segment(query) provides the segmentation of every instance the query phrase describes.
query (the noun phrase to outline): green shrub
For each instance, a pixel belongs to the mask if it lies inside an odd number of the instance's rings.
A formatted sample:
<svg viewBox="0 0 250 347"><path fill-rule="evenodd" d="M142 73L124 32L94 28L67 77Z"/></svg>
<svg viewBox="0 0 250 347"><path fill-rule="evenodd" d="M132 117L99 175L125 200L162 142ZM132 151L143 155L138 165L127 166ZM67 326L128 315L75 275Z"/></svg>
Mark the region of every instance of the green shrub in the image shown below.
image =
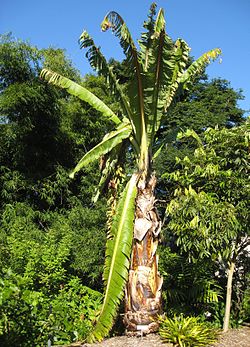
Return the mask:
<svg viewBox="0 0 250 347"><path fill-rule="evenodd" d="M48 319L48 329L52 338L54 345L71 343L72 341L83 340L86 338L94 323L100 311L101 305L101 294L85 286L81 285L79 278L73 278L65 287L61 289L58 295L51 302L51 312Z"/></svg>
<svg viewBox="0 0 250 347"><path fill-rule="evenodd" d="M200 321L200 319L196 317L185 317L182 315L178 316L174 316L174 318L160 317L160 324L159 333L164 342L169 342L173 343L177 347L191 347L206 346L216 341L218 333L215 329L211 328L205 323Z"/></svg>
<svg viewBox="0 0 250 347"><path fill-rule="evenodd" d="M88 333L96 319L101 306L101 294L81 284L80 279L74 277L56 293L50 296L40 291L26 289L30 287L29 279L14 274L8 271L4 280L0 279L0 345L7 347L17 346L28 347L38 347L47 345L49 338L54 345L68 344L72 342L86 338Z"/></svg>

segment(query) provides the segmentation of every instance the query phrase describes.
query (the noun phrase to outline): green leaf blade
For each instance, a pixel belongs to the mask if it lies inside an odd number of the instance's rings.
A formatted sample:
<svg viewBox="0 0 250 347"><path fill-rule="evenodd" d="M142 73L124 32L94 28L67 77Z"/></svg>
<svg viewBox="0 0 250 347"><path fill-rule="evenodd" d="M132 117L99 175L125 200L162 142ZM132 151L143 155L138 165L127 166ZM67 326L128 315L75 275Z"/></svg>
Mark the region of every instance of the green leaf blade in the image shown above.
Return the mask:
<svg viewBox="0 0 250 347"><path fill-rule="evenodd" d="M129 137L131 133L131 127L129 124L125 124L125 125L114 131L106 135L102 141L83 156L74 169L70 174L70 178L74 178L74 175L84 167L85 167L90 163L109 152L120 143L125 139Z"/></svg>
<svg viewBox="0 0 250 347"><path fill-rule="evenodd" d="M135 131L135 127L133 121L133 115L126 95L119 84L119 82L112 70L112 67L110 66L101 52L100 48L96 46L93 40L86 31L83 31L79 39L80 47L81 48L87 49L86 56L91 66L94 70L98 72L98 74L104 77L114 95L120 102L124 112L126 114L130 121L134 131Z"/></svg>
<svg viewBox="0 0 250 347"><path fill-rule="evenodd" d="M120 119L117 116L107 105L92 93L82 86L75 82L52 71L46 69L42 69L40 76L49 83L59 87L66 90L70 94L77 97L86 102L98 111L105 117L112 121L117 125L121 123Z"/></svg>
<svg viewBox="0 0 250 347"><path fill-rule="evenodd" d="M212 61L216 60L222 53L221 49L217 48L214 49L209 51L205 53L190 65L188 69L184 72L180 78L179 82L182 84L184 89L188 89L188 87L195 77L201 73L202 73L206 66Z"/></svg>
<svg viewBox="0 0 250 347"><path fill-rule="evenodd" d="M115 11L110 11L105 17L101 25L101 29L105 31L111 28L115 36L118 37L121 46L126 57L127 67L130 72L131 76L133 76L132 91L136 85L136 91L132 93L132 98L130 91L129 103L134 106L136 105L134 110L132 106L132 122L135 126L135 137L137 141L141 147L139 165L140 169L147 169L148 164L147 159L147 135L146 131L147 121L145 113L145 109L143 89L143 80L142 75L143 67L136 46L128 29L122 17Z"/></svg>
<svg viewBox="0 0 250 347"><path fill-rule="evenodd" d="M89 339L92 342L97 340L100 341L108 334L113 324L113 322L118 306L123 295L123 291L127 280L129 267L131 250L132 246L135 202L137 191L137 186L138 175L134 174L131 178L126 187L118 204L117 211L111 230L111 238L108 239L107 244L104 275L104 279L106 286L106 290L102 310L97 323Z"/></svg>

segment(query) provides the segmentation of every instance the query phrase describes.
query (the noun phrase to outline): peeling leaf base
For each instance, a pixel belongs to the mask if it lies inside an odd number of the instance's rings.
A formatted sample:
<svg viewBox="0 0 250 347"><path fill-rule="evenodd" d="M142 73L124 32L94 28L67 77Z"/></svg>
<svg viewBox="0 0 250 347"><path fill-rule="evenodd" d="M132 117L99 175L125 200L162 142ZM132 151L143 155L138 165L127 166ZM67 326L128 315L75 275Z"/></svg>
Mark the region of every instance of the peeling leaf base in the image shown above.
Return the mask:
<svg viewBox="0 0 250 347"><path fill-rule="evenodd" d="M157 320L158 316L161 312L161 289L163 280L158 271L158 257L156 253L161 226L161 222L155 207L155 201L154 190L156 182L155 176L153 176L147 181L139 182L136 203L136 207L134 229L134 237L131 264L128 281L125 293L125 310L124 323L128 334L143 335L154 332L158 330L158 324Z"/></svg>

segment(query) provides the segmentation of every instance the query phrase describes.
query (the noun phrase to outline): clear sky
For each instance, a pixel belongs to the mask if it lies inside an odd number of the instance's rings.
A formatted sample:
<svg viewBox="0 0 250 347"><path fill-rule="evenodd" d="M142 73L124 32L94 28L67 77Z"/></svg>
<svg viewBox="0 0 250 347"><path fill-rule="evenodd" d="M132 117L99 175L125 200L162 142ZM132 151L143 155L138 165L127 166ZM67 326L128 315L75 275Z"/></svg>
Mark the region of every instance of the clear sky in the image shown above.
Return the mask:
<svg viewBox="0 0 250 347"><path fill-rule="evenodd" d="M66 49L68 56L79 70L84 74L91 71L83 52L79 49L78 38L85 28L100 47L107 58L113 57L120 60L123 58L117 39L109 32L103 34L100 29L100 24L105 14L110 10L118 11L126 22L135 40L139 38L142 28L143 21L146 19L151 0L50 0L0 0L0 33L12 32L15 37L28 41L39 48L45 48L51 46ZM206 51L219 46L223 52L221 65L217 62L212 63L207 70L210 77L220 77L229 80L234 90L243 89L244 100L238 104L245 110L250 110L250 74L249 70L250 58L250 0L157 0L158 7L164 7L167 24L167 30L172 39L183 38L192 49L191 54L196 58Z"/></svg>

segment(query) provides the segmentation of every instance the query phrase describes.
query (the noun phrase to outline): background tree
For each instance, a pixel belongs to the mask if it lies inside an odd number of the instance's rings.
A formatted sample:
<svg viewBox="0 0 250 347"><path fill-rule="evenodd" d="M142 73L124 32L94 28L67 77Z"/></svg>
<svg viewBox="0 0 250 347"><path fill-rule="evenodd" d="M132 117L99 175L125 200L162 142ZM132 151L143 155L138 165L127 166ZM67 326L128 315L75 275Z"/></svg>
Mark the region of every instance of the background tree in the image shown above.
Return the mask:
<svg viewBox="0 0 250 347"><path fill-rule="evenodd" d="M97 181L97 165L88 166L88 176L81 174L74 182L68 178L68 170L84 151L96 144L110 126L108 122L100 120L97 112L86 104L44 83L39 76L42 65L53 67L57 66L60 71L86 85L112 104L112 98L108 93L102 77L86 76L83 81L79 76L79 72L74 68L61 49L49 49L39 50L28 43L13 39L11 35L1 36L0 55L0 83L1 87L0 104L0 173L0 212L0 271L1 275L0 288L0 344L7 346L19 345L26 346L46 344L49 338L55 344L64 344L86 337L98 310L101 294L90 290L87 286L101 291L100 279L104 260L106 204L100 201L97 211L93 210L91 200ZM80 319L84 313L85 319Z"/></svg>
<svg viewBox="0 0 250 347"><path fill-rule="evenodd" d="M242 126L231 129L207 129L204 134L203 142L194 132L189 130L185 133L179 134L179 140L184 140L190 137L195 139L198 143L198 147L195 151L191 161L188 157L177 159L178 170L164 175L170 182L174 182L174 195L167 208L167 214L170 219L167 228L175 236L177 245L183 252L188 254L191 261L203 258L210 257L218 263L218 271L223 267L227 273L227 286L224 325L224 331L228 331L230 311L233 274L237 263L236 272L242 266L241 258L249 244L249 232L248 227L249 223L248 208L249 184L248 180L249 174L249 122L247 121Z"/></svg>
<svg viewBox="0 0 250 347"><path fill-rule="evenodd" d="M237 107L237 102L243 98L241 91L237 92L231 88L230 84L228 81L218 78L209 81L207 75L203 74L199 80L191 86L188 92L184 93L172 109L169 116L170 118L165 127L164 131L178 131L192 127L196 132L200 133L208 127L222 126L223 125L230 127L240 125L244 120L243 116L244 111Z"/></svg>
<svg viewBox="0 0 250 347"><path fill-rule="evenodd" d="M194 145L190 142L180 142L176 139L178 132L191 129L201 136L208 127L224 126L228 128L242 124L245 120L244 115L244 111L238 105L238 101L244 98L241 92L233 90L228 81L217 78L209 81L207 74L202 73L199 79L196 80L193 85L189 87L189 90L182 94L179 98L172 106L168 115L168 120L161 128L159 134L159 143L162 147L161 152L154 162L154 166L157 172L163 173L167 171L171 172L176 166L175 158L178 157L182 159L187 155L191 158L194 150ZM160 178L158 185L158 192L162 191L164 196L166 187Z"/></svg>
<svg viewBox="0 0 250 347"><path fill-rule="evenodd" d="M65 57L63 50L57 49L39 50L22 41L16 41L10 36L2 36L0 57L1 61L1 100L0 108L3 121L2 129L8 128L8 132L4 131L8 136L2 136L2 143L9 148L8 157L1 160L3 165L5 159L9 168L19 170L35 179L47 176L54 172L55 162L54 158L57 158L56 164L71 168L77 154L76 149L77 145L81 150L88 150L92 146L96 144L105 131L106 124L97 118L94 111L73 98L69 99L63 91L59 91L44 83L39 77L42 65L52 68L57 66L58 71L80 82L79 73ZM101 79L93 81L93 76L86 76L86 83L104 98L110 101ZM86 117L86 112L91 113L92 118ZM83 135L83 129L88 128L88 132ZM96 125L95 136L93 129Z"/></svg>

